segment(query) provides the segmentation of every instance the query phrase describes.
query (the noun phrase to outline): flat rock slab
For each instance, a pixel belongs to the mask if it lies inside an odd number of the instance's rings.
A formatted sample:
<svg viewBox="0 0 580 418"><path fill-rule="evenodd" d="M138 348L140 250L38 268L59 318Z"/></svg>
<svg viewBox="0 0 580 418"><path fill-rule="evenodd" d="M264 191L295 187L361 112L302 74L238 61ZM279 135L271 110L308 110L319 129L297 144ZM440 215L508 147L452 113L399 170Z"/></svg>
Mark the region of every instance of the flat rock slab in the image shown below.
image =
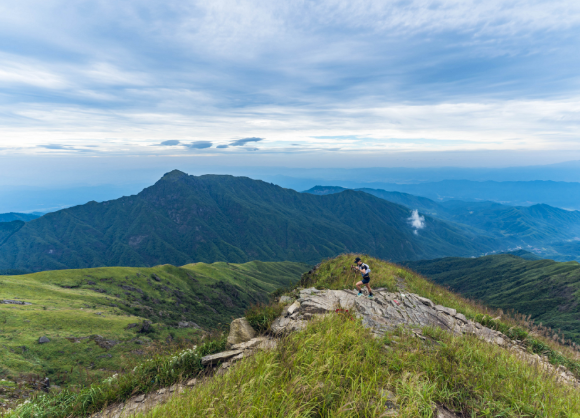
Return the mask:
<svg viewBox="0 0 580 418"><path fill-rule="evenodd" d="M22 301L12 300L1 300L0 303L5 304L23 305L31 305L31 303Z"/></svg>
<svg viewBox="0 0 580 418"><path fill-rule="evenodd" d="M435 304L430 300L411 293L392 293L385 290L375 290L375 298L358 297L356 292L348 290L317 290L312 288L300 290L300 298L291 316L276 318L271 327L271 331L275 334L279 335L304 328L306 324L306 319L310 319L317 315L322 315L334 312L338 309L350 309L362 318L364 325L372 329L374 333L381 335L400 326L420 327L427 326L437 327L456 334L474 334L488 342L503 345L505 336L498 332L471 321L454 309Z"/></svg>
<svg viewBox="0 0 580 418"><path fill-rule="evenodd" d="M202 357L201 361L202 365L211 365L220 362L226 361L242 353L244 350L231 350L219 353Z"/></svg>

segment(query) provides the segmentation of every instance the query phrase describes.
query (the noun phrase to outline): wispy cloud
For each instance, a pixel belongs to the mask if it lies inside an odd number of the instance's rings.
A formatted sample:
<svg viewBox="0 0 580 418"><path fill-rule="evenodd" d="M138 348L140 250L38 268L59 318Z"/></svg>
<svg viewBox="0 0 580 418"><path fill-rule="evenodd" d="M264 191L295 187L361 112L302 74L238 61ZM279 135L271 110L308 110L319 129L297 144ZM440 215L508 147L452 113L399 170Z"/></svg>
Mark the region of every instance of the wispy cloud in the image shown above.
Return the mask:
<svg viewBox="0 0 580 418"><path fill-rule="evenodd" d="M254 142L259 142L263 140L263 138L251 137L247 138L245 138L236 140L231 142L229 145L232 146L236 147L239 146L243 146L249 143Z"/></svg>
<svg viewBox="0 0 580 418"><path fill-rule="evenodd" d="M170 154L179 150L211 148L221 155L248 153L296 153L317 150L351 152L419 151L580 149L577 134L580 130L580 82L576 35L580 29L580 3L567 0L488 0L409 0L404 2L327 0L278 4L262 0L218 1L126 1L121 5L111 0L73 4L60 0L23 0L0 5L0 35L5 41L0 48L0 132L4 154L12 152L38 153L80 150L84 142L100 143L99 153ZM54 143L66 148L46 148Z"/></svg>
<svg viewBox="0 0 580 418"><path fill-rule="evenodd" d="M196 141L189 144L186 144L187 147L194 149L203 149L210 148L213 144L212 142L208 141Z"/></svg>

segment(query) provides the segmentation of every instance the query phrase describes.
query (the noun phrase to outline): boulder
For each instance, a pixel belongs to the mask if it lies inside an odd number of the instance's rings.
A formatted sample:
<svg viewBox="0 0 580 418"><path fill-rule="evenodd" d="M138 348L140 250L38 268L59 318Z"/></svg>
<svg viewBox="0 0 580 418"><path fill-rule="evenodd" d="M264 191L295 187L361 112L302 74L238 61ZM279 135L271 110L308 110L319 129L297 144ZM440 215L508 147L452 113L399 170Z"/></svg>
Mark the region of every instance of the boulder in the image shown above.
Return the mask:
<svg viewBox="0 0 580 418"><path fill-rule="evenodd" d="M234 345L249 341L256 337L256 331L252 327L249 322L246 318L239 318L232 321L230 325L230 331L227 340L226 348L230 348Z"/></svg>
<svg viewBox="0 0 580 418"><path fill-rule="evenodd" d="M43 336L39 338L38 343L40 344L44 344L50 342L50 338L49 340L46 336Z"/></svg>
<svg viewBox="0 0 580 418"><path fill-rule="evenodd" d="M202 365L213 365L222 362L226 361L242 353L244 350L231 350L219 353L202 357L201 361Z"/></svg>

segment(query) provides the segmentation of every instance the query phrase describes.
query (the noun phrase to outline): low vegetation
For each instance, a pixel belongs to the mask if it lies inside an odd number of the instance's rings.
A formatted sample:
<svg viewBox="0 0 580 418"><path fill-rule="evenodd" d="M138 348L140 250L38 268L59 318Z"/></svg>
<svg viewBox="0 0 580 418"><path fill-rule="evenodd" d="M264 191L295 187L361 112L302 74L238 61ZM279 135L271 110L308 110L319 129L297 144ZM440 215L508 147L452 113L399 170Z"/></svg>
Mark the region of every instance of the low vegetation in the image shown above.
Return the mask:
<svg viewBox="0 0 580 418"><path fill-rule="evenodd" d="M538 366L533 366L510 351L470 336L454 336L438 329L423 328L424 340L419 339L402 327L376 339L352 313L340 309L333 314L310 322L307 329L282 338L275 350L258 353L230 367L224 375L216 375L141 417L150 418L187 417L337 417L390 416L397 411L399 417L432 417L438 405L474 417L555 417L580 418L580 393L578 389L557 381L557 376ZM82 417L108 404L176 382L203 372L200 361L201 355L224 349L223 336L196 350L189 349L173 356L158 356L125 374L82 390L61 392L37 397L9 417L64 417L72 415ZM526 316L489 309L474 301L462 297L402 267L369 257L362 257L372 268L372 285L393 291L417 293L439 304L457 309L468 317L523 342L530 352L546 356L554 364L562 364L580 376L580 358L574 348L540 334ZM354 255L346 254L326 261L302 276L300 286L336 289L352 288L353 281L358 279L350 269ZM247 310L245 315L256 329L267 334L270 322L281 312L281 305L261 303Z"/></svg>
<svg viewBox="0 0 580 418"><path fill-rule="evenodd" d="M401 330L387 335L384 339L377 339L356 320L337 314L312 322L306 330L287 336L274 351L258 353L255 357L239 363L223 376L218 376L150 412L146 418L196 417L380 417L397 410L399 417L432 417L436 406L440 405L478 417L579 417L580 393L555 381L554 377L529 366L504 349L490 345L473 337L455 337L441 331L426 328L423 333L431 337L426 343Z"/></svg>
<svg viewBox="0 0 580 418"><path fill-rule="evenodd" d="M48 376L52 385L81 388L114 374L127 371L127 367L146 354L149 346L161 341L173 347L197 342L205 331L225 326L234 318L242 315L250 305L268 301L268 294L279 287L295 284L307 265L289 262L273 263L251 262L244 264L215 263L211 265L200 263L178 267L167 265L150 268L132 268L122 267L51 271L18 276L0 276L0 300L11 300L30 303L30 305L0 304L0 378L17 382L43 379ZM39 344L39 337L48 337L49 343ZM144 321L151 321L151 326L143 328Z"/></svg>
<svg viewBox="0 0 580 418"><path fill-rule="evenodd" d="M27 402L19 406L15 411L8 413L6 417L31 418L51 418L84 417L99 411L106 406L117 402L121 402L135 395L146 393L159 388L170 386L196 375L202 370L201 359L202 356L225 350L226 337L220 336L197 347L182 350L169 355L156 355L136 366L130 372L112 376L100 383L96 383L77 391L64 389L58 393L43 395L37 395L32 402Z"/></svg>

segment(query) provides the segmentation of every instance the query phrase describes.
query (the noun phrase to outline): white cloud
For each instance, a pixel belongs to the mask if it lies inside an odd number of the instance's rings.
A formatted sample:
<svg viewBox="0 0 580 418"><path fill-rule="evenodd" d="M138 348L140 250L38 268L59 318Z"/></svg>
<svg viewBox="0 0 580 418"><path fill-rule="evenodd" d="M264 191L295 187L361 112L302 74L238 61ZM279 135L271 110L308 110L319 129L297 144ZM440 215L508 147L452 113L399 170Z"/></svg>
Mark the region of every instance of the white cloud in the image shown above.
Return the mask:
<svg viewBox="0 0 580 418"><path fill-rule="evenodd" d="M410 217L409 216L408 221L411 226L414 230L414 234L418 235L418 230L424 229L426 225L424 216L420 215L419 216L418 210L413 210Z"/></svg>

